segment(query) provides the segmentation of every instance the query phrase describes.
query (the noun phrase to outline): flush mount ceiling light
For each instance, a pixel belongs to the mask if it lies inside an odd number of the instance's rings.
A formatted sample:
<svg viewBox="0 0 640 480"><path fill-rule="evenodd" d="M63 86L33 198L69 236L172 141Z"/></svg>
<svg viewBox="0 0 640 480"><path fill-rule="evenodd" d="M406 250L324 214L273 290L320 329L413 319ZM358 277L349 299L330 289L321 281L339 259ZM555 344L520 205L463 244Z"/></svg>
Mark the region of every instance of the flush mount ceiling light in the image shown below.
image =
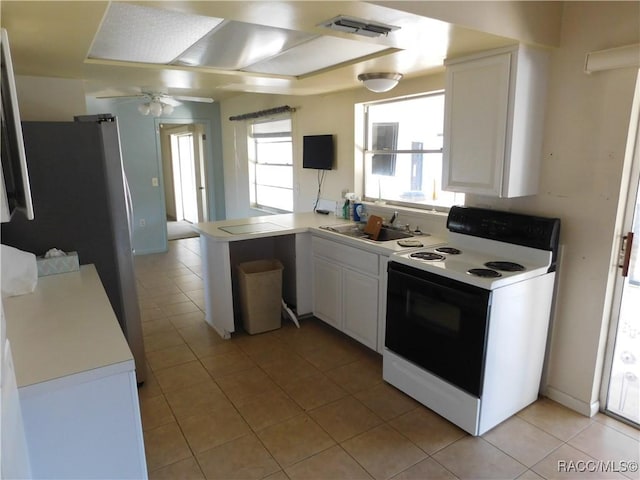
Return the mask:
<svg viewBox="0 0 640 480"><path fill-rule="evenodd" d="M398 83L402 79L403 75L399 73L385 72L379 73L364 73L357 76L358 80L363 82L364 86L369 90L376 93L386 92L394 88Z"/></svg>

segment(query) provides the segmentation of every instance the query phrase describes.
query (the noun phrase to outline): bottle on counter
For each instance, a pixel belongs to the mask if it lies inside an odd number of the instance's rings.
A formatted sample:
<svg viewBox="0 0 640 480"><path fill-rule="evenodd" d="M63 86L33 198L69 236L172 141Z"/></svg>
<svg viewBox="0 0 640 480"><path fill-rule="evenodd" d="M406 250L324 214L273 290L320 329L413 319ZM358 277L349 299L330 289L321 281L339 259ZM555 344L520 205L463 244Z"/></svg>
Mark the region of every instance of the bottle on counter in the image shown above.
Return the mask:
<svg viewBox="0 0 640 480"><path fill-rule="evenodd" d="M342 218L346 219L350 219L349 208L350 203L349 199L345 199L345 201L342 208Z"/></svg>
<svg viewBox="0 0 640 480"><path fill-rule="evenodd" d="M353 207L353 220L356 222L366 221L366 214L365 207L362 203L358 202L354 202Z"/></svg>

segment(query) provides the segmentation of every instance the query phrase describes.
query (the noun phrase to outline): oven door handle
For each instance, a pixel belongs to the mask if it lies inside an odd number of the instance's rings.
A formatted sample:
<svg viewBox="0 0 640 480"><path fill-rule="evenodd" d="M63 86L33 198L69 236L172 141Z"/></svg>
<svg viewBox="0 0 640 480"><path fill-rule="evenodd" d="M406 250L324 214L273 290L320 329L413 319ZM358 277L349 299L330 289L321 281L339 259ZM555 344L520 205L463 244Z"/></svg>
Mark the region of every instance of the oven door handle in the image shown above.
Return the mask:
<svg viewBox="0 0 640 480"><path fill-rule="evenodd" d="M473 293L438 283L425 279L418 275L413 275L390 267L388 272L390 277L392 275L398 275L411 282L418 282L439 291L444 291L458 298L463 297L467 300L471 297L486 296L487 298L487 306L491 306L491 297L490 292L478 287L471 287L478 289L478 293ZM394 285L400 284L389 281L389 289L395 289ZM470 286L462 284L467 288Z"/></svg>

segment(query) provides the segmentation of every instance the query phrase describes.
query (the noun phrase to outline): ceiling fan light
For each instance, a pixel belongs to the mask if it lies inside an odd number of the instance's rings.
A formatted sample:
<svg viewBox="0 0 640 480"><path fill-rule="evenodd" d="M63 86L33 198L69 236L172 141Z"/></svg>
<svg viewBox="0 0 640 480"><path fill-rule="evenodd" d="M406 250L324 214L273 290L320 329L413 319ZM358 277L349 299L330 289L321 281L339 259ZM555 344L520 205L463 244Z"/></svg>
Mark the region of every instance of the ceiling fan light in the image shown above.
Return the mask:
<svg viewBox="0 0 640 480"><path fill-rule="evenodd" d="M162 104L162 113L165 115L169 115L174 111L174 107L172 105L166 104Z"/></svg>
<svg viewBox="0 0 640 480"><path fill-rule="evenodd" d="M379 93L386 92L394 88L398 83L402 79L403 75L399 73L385 72L379 73L366 73L358 75L358 80L362 81L365 87L372 92Z"/></svg>
<svg viewBox="0 0 640 480"><path fill-rule="evenodd" d="M155 117L159 117L162 113L162 105L160 102L156 101L152 101L150 104L149 109L151 114Z"/></svg>
<svg viewBox="0 0 640 480"><path fill-rule="evenodd" d="M150 113L150 108L149 103L144 103L139 105L138 106L138 110L141 114L146 116L147 115Z"/></svg>

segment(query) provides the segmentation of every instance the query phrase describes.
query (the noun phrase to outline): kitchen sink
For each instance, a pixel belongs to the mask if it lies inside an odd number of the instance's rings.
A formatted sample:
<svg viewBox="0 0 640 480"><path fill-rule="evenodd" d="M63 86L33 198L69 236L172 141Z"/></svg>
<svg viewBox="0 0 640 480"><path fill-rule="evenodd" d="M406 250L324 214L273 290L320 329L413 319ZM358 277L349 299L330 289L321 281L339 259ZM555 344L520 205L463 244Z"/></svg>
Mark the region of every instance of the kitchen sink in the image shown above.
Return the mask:
<svg viewBox="0 0 640 480"><path fill-rule="evenodd" d="M373 241L368 234L364 233L358 225L346 224L347 225L321 226L320 228L336 233L354 238ZM409 238L413 236L411 233L386 227L381 227L378 237L375 241L378 242L382 242Z"/></svg>
<svg viewBox="0 0 640 480"><path fill-rule="evenodd" d="M397 240L409 238L413 236L411 233L390 228L382 227L379 234L377 241L383 242L384 241Z"/></svg>
<svg viewBox="0 0 640 480"><path fill-rule="evenodd" d="M368 239L369 235L365 234L362 230L358 225L352 224L344 224L346 225L323 226L319 227L322 229L348 236L356 238Z"/></svg>

